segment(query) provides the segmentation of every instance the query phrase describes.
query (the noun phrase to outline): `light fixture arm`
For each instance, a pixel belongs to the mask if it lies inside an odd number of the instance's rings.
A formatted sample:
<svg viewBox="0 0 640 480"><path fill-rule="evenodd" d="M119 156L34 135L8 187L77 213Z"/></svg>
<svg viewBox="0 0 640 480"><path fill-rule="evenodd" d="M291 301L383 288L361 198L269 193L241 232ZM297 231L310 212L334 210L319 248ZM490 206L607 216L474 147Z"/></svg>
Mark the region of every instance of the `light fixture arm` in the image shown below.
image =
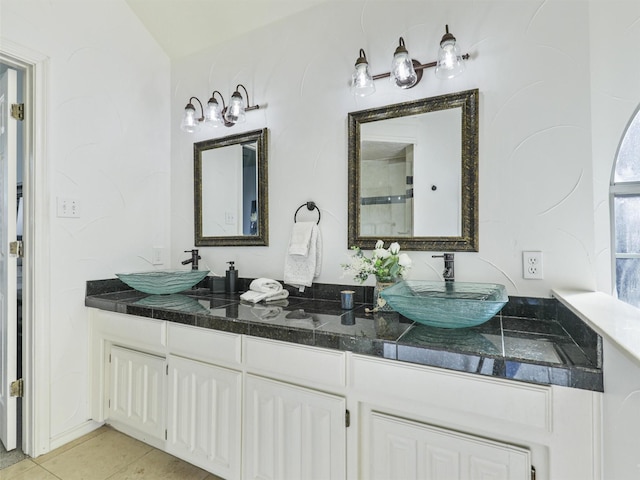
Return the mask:
<svg viewBox="0 0 640 480"><path fill-rule="evenodd" d="M244 90L246 99L246 104L245 111L257 110L261 107L257 104L252 106L250 105L249 96L247 90L244 85L240 84L239 83L236 87L234 94L235 93L237 93L241 95L239 91L240 86L243 90Z"/></svg>
<svg viewBox="0 0 640 480"><path fill-rule="evenodd" d="M204 119L204 111L203 106L200 100L196 97L191 97L186 107L184 108L190 108L194 110L195 112L195 108L192 103L193 100L196 100L200 107L201 115L197 120L201 123Z"/></svg>
<svg viewBox="0 0 640 480"><path fill-rule="evenodd" d="M412 59L412 62L415 70L418 72L428 68L432 68L437 66L437 61L429 62L430 63L421 64L418 60ZM387 72L385 73L377 74L372 76L373 79L376 80L389 77L391 73ZM462 55L462 59L467 60L470 58L470 53L465 53L467 54ZM419 78L416 84L420 81L420 74Z"/></svg>
<svg viewBox="0 0 640 480"><path fill-rule="evenodd" d="M222 95L218 90L214 90L211 95L210 100L215 100L215 94L217 93L219 96L222 102L222 110L223 112L226 108L226 105L224 99L224 98Z"/></svg>

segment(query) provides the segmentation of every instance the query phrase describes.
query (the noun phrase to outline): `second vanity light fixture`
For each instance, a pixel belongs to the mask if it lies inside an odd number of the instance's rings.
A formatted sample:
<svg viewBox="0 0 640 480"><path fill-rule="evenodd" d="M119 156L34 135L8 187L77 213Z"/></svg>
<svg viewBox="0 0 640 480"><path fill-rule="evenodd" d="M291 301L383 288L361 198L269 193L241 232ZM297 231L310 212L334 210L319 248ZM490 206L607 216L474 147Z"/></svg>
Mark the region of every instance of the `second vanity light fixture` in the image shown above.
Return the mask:
<svg viewBox="0 0 640 480"><path fill-rule="evenodd" d="M259 109L260 105L250 105L248 93L246 89L242 84L238 84L230 100L229 106L226 106L222 95L218 90L214 90L205 108L197 97L191 97L185 108L181 124L181 129L186 132L193 133L199 130L202 124L215 127L222 125L230 127L238 123L244 123L246 119L245 114L247 111ZM193 103L194 99L199 104L201 116L197 117L196 109ZM239 89L243 88L246 99L246 105L244 98ZM216 99L216 93L222 102L222 108Z"/></svg>
<svg viewBox="0 0 640 480"><path fill-rule="evenodd" d="M364 49L360 49L359 57L355 64L355 70L352 76L351 90L354 95L367 96L375 92L374 80L390 77L391 83L400 88L407 89L413 87L422 79L423 69L435 67L435 75L439 78L452 78L463 72L465 67L464 61L469 58L469 54L462 55L454 37L449 31L448 25L445 26L446 32L442 38L437 61L422 64L416 60L411 59L405 46L404 39L400 37L398 46L395 51L390 72L371 76Z"/></svg>

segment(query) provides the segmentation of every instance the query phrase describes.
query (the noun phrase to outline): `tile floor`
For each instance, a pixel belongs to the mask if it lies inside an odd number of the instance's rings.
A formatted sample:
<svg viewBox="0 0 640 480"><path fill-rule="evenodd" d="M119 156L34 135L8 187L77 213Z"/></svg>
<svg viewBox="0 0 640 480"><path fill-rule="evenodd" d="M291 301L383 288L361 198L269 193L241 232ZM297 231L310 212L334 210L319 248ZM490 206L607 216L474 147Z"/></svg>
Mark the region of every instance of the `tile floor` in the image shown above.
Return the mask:
<svg viewBox="0 0 640 480"><path fill-rule="evenodd" d="M153 480L222 480L221 478L125 435L107 426L104 426L80 438L49 453L33 459L27 458L0 471L0 480L138 480L142 479Z"/></svg>

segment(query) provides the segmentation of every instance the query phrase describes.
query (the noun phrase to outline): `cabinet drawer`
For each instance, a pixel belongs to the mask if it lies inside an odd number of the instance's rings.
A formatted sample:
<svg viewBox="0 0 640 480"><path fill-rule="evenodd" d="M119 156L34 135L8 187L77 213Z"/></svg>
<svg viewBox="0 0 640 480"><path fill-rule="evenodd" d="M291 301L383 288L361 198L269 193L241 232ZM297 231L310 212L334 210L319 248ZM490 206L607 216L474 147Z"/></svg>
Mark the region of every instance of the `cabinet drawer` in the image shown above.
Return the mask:
<svg viewBox="0 0 640 480"><path fill-rule="evenodd" d="M245 352L246 367L249 371L267 376L293 381L302 385L342 388L346 386L345 353L314 347L295 345L277 341L246 337Z"/></svg>
<svg viewBox="0 0 640 480"><path fill-rule="evenodd" d="M169 351L174 354L209 363L222 363L226 365L239 367L241 363L241 336L225 332L177 324L169 323L168 328L168 341Z"/></svg>
<svg viewBox="0 0 640 480"><path fill-rule="evenodd" d="M121 344L127 347L135 348L149 352L164 355L166 347L166 322L144 317L92 310L92 315L93 319L92 326L93 334L103 339L108 340L116 344Z"/></svg>
<svg viewBox="0 0 640 480"><path fill-rule="evenodd" d="M405 402L405 408L415 409L417 413L426 412L443 420L460 421L463 417L475 421L481 419L491 424L500 421L510 425L515 424L543 431L552 431L552 388L510 381L504 381L441 369L421 366L403 362L376 359L354 355L351 375L354 389L365 397L391 405L397 402Z"/></svg>

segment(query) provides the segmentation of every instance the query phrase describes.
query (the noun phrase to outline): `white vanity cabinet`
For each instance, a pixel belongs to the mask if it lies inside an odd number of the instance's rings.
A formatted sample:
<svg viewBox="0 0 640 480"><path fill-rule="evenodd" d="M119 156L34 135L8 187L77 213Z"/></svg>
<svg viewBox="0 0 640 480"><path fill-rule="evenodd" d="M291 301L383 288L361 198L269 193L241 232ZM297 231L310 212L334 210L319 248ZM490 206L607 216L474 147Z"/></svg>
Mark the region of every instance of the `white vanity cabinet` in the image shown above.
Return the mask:
<svg viewBox="0 0 640 480"><path fill-rule="evenodd" d="M392 478L411 480L428 479L467 480L480 480L489 478L493 480L529 480L531 476L531 465L530 452L526 449L424 424L373 411L370 418L371 433L368 447L371 457L370 480L386 480Z"/></svg>
<svg viewBox="0 0 640 480"><path fill-rule="evenodd" d="M389 478L389 472L396 472L394 479L479 479L483 478L520 480L531 479L531 467L535 468L537 480L598 480L600 451L600 393L571 388L529 384L352 354L350 365L349 399L358 411L360 464L358 478Z"/></svg>
<svg viewBox="0 0 640 480"><path fill-rule="evenodd" d="M241 418L242 374L239 370L241 362L241 336L227 333L170 323L168 327L168 395L166 451L226 479L239 479L241 474Z"/></svg>
<svg viewBox="0 0 640 480"><path fill-rule="evenodd" d="M243 464L245 480L314 479L337 480L346 478L346 399L344 395L346 360L346 353L248 337L245 340L246 365L244 415L244 437Z"/></svg>
<svg viewBox="0 0 640 480"><path fill-rule="evenodd" d="M344 479L346 474L345 429L345 398L291 385L286 383L248 375L245 386L244 434L245 438L244 464L246 480L313 479Z"/></svg>
<svg viewBox="0 0 640 480"><path fill-rule="evenodd" d="M601 459L600 393L572 388L529 384L339 351L91 309L92 416L95 421L105 421L131 435L228 480L331 479L426 479L529 479L534 465L537 480L600 480Z"/></svg>
<svg viewBox="0 0 640 480"><path fill-rule="evenodd" d="M92 418L97 421L109 423L119 430L229 480L241 479L241 416L242 408L241 336L162 321L91 309L91 357L93 377Z"/></svg>
<svg viewBox="0 0 640 480"><path fill-rule="evenodd" d="M92 391L91 410L93 419L102 422L106 421L125 433L159 448L164 448L166 403L166 322L90 309Z"/></svg>
<svg viewBox="0 0 640 480"><path fill-rule="evenodd" d="M165 411L166 387L166 363L164 358L116 346L111 346L110 353L110 369L108 411L108 418L115 427L134 429L140 434L142 439L147 441L151 439L160 440L164 437L165 423L164 417Z"/></svg>

